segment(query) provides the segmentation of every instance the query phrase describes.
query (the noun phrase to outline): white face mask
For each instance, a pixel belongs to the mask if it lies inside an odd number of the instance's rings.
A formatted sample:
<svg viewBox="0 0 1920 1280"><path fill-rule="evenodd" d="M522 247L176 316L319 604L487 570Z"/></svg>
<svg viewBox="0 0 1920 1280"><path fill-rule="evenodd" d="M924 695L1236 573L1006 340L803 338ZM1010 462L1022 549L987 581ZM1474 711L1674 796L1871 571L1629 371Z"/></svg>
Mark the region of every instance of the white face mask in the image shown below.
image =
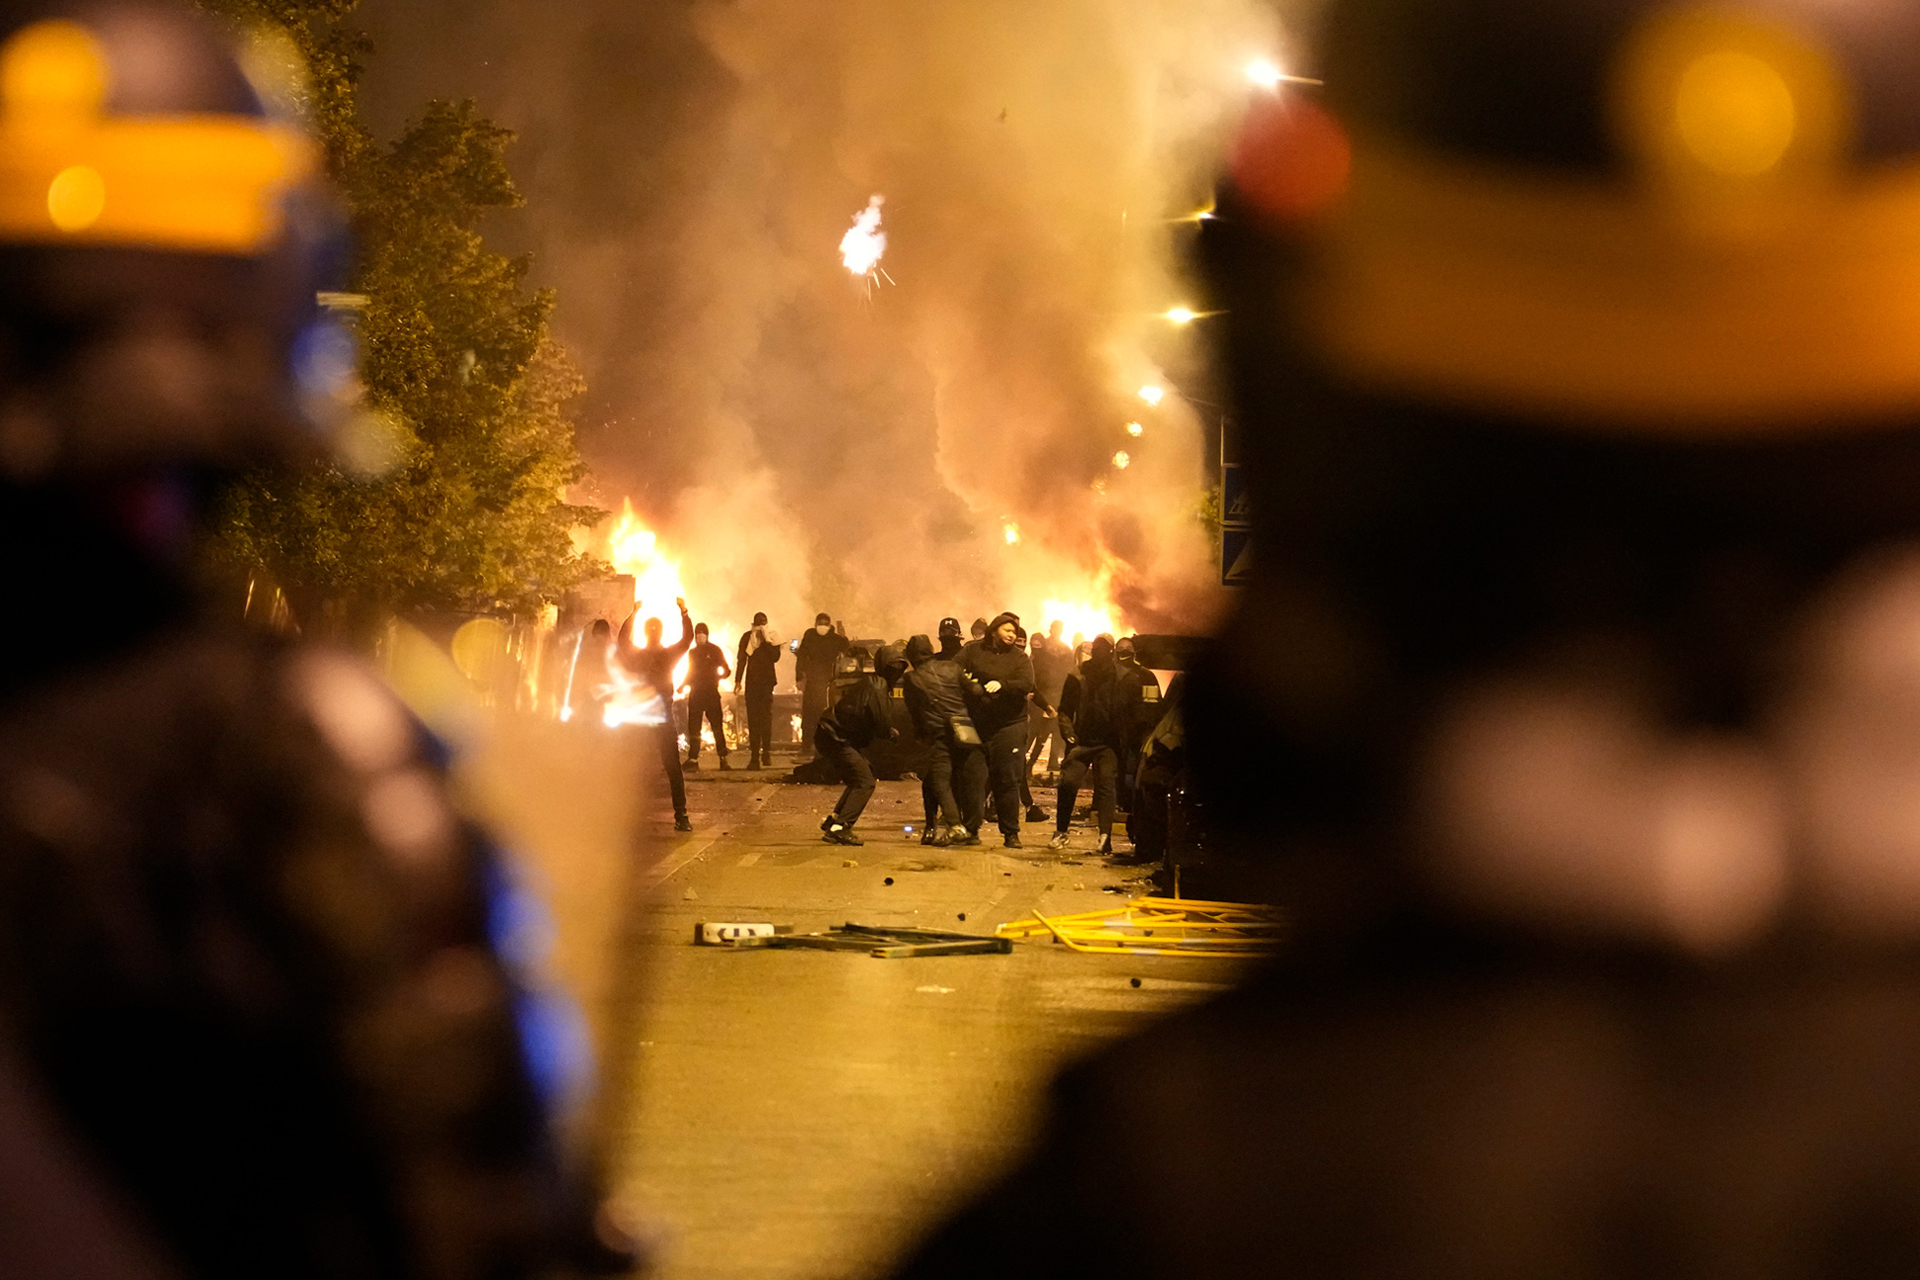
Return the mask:
<svg viewBox="0 0 1920 1280"><path fill-rule="evenodd" d="M817 624L815 628L816 632L823 636L829 632L829 626L825 624Z"/></svg>

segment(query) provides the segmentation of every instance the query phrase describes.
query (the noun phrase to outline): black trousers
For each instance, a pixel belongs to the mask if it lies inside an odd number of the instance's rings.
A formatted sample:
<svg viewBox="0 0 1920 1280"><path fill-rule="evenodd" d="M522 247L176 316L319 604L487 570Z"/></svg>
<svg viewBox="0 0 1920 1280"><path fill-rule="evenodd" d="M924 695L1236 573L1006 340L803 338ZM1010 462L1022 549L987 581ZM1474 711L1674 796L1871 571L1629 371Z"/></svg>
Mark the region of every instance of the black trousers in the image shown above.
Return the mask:
<svg viewBox="0 0 1920 1280"><path fill-rule="evenodd" d="M1093 795L1096 820L1101 835L1110 835L1114 824L1118 754L1110 747L1080 746L1069 749L1060 773L1057 803L1056 831L1066 832L1081 789L1090 769L1093 775Z"/></svg>
<svg viewBox="0 0 1920 1280"><path fill-rule="evenodd" d="M997 824L1004 837L1017 839L1024 810L1021 800L1023 788L1022 776L1026 770L1027 726L1024 718L993 732L985 738L984 749L987 777L993 793Z"/></svg>
<svg viewBox="0 0 1920 1280"><path fill-rule="evenodd" d="M822 716L828 708L831 690L831 675L809 677L802 690L802 707L801 742L807 744L815 743L815 730ZM816 755L820 753L819 747L815 744Z"/></svg>
<svg viewBox="0 0 1920 1280"><path fill-rule="evenodd" d="M955 792L955 747L949 732L934 740L930 747L926 777L922 781L923 802L926 824L930 827L938 822L950 827L962 826L961 810Z"/></svg>
<svg viewBox="0 0 1920 1280"><path fill-rule="evenodd" d="M830 762L846 786L834 809L835 816L848 827L855 824L876 791L876 779L869 764L861 752L845 742L824 726L816 729L813 744L816 754Z"/></svg>
<svg viewBox="0 0 1920 1280"><path fill-rule="evenodd" d="M772 728L773 686L758 689L749 686L745 692L746 711L748 726L750 760L765 761L769 758Z"/></svg>
<svg viewBox="0 0 1920 1280"><path fill-rule="evenodd" d="M686 812L686 798L684 776L678 749L678 733L671 716L666 724L648 728L644 730L654 736L667 780L674 812L677 816Z"/></svg>
<svg viewBox="0 0 1920 1280"><path fill-rule="evenodd" d="M718 756L723 760L727 758L729 750L724 724L724 714L720 692L716 687L711 689L694 688L690 690L687 700L687 734L689 746L689 759L698 759L701 751L701 725L703 718L710 724Z"/></svg>

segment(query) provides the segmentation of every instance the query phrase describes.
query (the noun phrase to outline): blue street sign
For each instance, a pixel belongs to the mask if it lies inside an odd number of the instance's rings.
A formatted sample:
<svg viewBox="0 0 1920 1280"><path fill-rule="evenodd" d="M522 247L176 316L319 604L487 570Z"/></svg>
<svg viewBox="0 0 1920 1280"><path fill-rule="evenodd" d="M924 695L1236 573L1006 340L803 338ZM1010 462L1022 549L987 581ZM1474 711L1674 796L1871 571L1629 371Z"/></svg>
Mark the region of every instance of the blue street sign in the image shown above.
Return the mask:
<svg viewBox="0 0 1920 1280"><path fill-rule="evenodd" d="M1252 565L1250 554L1252 535L1251 530L1227 528L1222 531L1221 583L1232 587L1251 583Z"/></svg>
<svg viewBox="0 0 1920 1280"><path fill-rule="evenodd" d="M1223 528L1249 528L1252 523L1251 502L1244 470L1240 464L1227 463L1222 466L1222 497L1221 516Z"/></svg>

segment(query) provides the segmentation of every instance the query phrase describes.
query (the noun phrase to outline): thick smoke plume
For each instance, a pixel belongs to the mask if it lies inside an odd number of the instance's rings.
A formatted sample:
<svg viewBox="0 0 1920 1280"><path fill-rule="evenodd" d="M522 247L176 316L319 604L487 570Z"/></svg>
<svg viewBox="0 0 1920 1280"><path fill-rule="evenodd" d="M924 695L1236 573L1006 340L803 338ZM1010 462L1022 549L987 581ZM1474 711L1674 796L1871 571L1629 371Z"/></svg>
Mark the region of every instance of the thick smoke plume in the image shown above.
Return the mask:
<svg viewBox="0 0 1920 1280"><path fill-rule="evenodd" d="M536 278L560 288L559 329L595 388L581 416L603 506L629 493L682 565L696 614L736 624L764 608L790 633L825 608L866 636L928 630L939 617L1014 609L1035 622L1047 598L1109 604L1135 629L1194 629L1217 607L1213 562L1199 518L1211 408L1171 391L1156 409L1136 394L1145 385L1205 390L1199 328L1170 325L1163 313L1190 298L1175 269L1190 215L1205 207L1218 154L1248 96L1247 62L1276 53L1277 24L1260 0L849 0L825 6L750 0L718 5L371 3L374 103L410 104L426 93L471 94L524 138L516 163L530 205L509 232L536 253ZM840 239L874 193L884 194L888 283L857 280L840 265Z"/></svg>

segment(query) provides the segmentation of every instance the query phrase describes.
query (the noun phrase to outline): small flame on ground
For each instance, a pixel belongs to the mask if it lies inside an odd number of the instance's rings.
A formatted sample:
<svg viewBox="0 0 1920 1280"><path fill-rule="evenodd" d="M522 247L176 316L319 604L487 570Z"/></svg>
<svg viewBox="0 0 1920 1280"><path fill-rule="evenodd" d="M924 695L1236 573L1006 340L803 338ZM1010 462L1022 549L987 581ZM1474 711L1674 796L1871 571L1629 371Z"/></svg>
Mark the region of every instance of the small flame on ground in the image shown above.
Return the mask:
<svg viewBox="0 0 1920 1280"><path fill-rule="evenodd" d="M1130 464L1132 459L1127 451L1123 450L1115 453L1112 460L1113 466L1117 469L1126 469Z"/></svg>
<svg viewBox="0 0 1920 1280"><path fill-rule="evenodd" d="M791 732L795 741L799 741L801 737L803 720L801 715L796 714L791 717Z"/></svg>
<svg viewBox="0 0 1920 1280"><path fill-rule="evenodd" d="M880 228L882 207L885 201L884 195L876 194L871 196L867 207L855 216L853 227L843 236L840 246L844 267L855 276L870 276L875 272L886 250L887 236Z"/></svg>
<svg viewBox="0 0 1920 1280"><path fill-rule="evenodd" d="M1159 386L1150 384L1141 387L1138 392L1139 397L1150 405L1157 407L1162 401L1164 394L1164 389Z"/></svg>

